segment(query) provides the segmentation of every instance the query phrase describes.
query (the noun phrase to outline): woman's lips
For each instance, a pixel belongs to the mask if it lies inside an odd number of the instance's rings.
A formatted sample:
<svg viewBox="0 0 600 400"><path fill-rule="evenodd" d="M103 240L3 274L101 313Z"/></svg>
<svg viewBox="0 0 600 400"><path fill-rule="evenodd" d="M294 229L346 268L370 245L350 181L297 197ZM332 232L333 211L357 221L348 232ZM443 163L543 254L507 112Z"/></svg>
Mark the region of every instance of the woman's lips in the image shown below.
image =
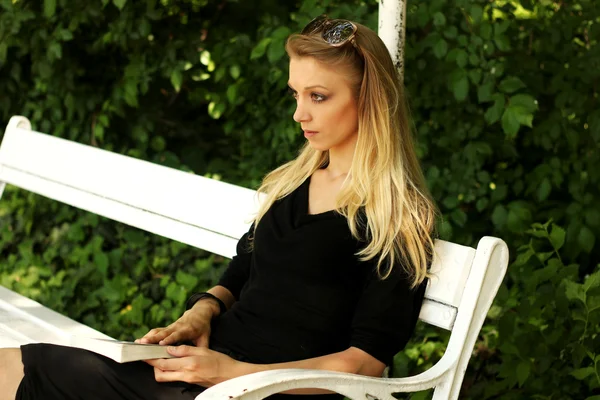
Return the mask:
<svg viewBox="0 0 600 400"><path fill-rule="evenodd" d="M305 130L304 132L304 136L308 138L309 137L311 137L317 134L318 133L317 131L313 131Z"/></svg>

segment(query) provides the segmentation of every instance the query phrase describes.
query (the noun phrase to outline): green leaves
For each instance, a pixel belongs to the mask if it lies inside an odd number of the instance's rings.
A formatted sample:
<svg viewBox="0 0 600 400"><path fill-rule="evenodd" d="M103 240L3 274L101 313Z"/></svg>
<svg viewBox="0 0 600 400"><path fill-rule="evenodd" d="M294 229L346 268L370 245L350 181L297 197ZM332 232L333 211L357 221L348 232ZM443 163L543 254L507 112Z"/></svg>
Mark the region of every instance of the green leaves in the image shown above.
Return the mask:
<svg viewBox="0 0 600 400"><path fill-rule="evenodd" d="M8 47L8 45L5 40L4 42L0 43L0 65L4 63L6 60L7 53Z"/></svg>
<svg viewBox="0 0 600 400"><path fill-rule="evenodd" d="M586 280L584 284L584 288L586 292L592 289L600 288L600 271L597 271L589 276ZM600 355L599 353L598 360L596 361L600 361Z"/></svg>
<svg viewBox="0 0 600 400"><path fill-rule="evenodd" d="M464 69L455 69L452 73L449 78L449 84L456 100L460 101L464 101L467 97L469 88L469 83L467 75Z"/></svg>
<svg viewBox="0 0 600 400"><path fill-rule="evenodd" d="M494 88L494 84L490 81L479 86L477 91L478 95L478 102L481 103L488 102L493 100L492 96Z"/></svg>
<svg viewBox="0 0 600 400"><path fill-rule="evenodd" d="M512 137L516 136L520 126L519 119L520 118L517 110L509 106L505 109L501 120L502 128L508 137Z"/></svg>
<svg viewBox="0 0 600 400"><path fill-rule="evenodd" d="M505 225L508 218L508 213L506 209L503 205L497 205L494 209L494 210L491 216L491 219L497 229L503 229Z"/></svg>
<svg viewBox="0 0 600 400"><path fill-rule="evenodd" d="M600 317L600 268L580 282L578 275L578 265L565 265L562 261L565 257L566 231L550 221L543 224L535 222L527 232L530 242L519 247L516 260L509 268L512 291L497 294L504 300L497 300L511 310L502 316L499 324L501 341L499 348L504 354L502 374L507 385L517 385L526 391L539 383L552 384L545 378L548 373L568 375L581 382L582 393L586 393L589 387L600 385L595 368L600 359L594 352L593 337L597 336ZM565 357L569 362L557 362L558 357Z"/></svg>
<svg viewBox="0 0 600 400"><path fill-rule="evenodd" d="M267 37L261 40L252 50L250 57L251 60L257 59L261 57L265 54L267 47L271 42L273 38Z"/></svg>
<svg viewBox="0 0 600 400"><path fill-rule="evenodd" d="M278 26L271 34L271 35L260 40L258 44L253 48L250 55L250 59L253 60L261 58L266 52L267 58L270 63L274 63L280 60L285 54L284 42L291 32L287 26Z"/></svg>
<svg viewBox="0 0 600 400"><path fill-rule="evenodd" d="M439 59L443 58L447 53L448 49L448 44L444 39L440 38L436 43L433 48L434 55Z"/></svg>
<svg viewBox="0 0 600 400"><path fill-rule="evenodd" d="M570 375L571 375L577 379L580 380L586 379L589 376L595 373L595 369L592 367L586 367L588 368L583 368L577 369L571 372Z"/></svg>
<svg viewBox="0 0 600 400"><path fill-rule="evenodd" d="M274 63L280 60L285 54L285 46L284 48L285 41L292 31L286 26L281 26L276 28L271 35L272 41L269 46L267 50L267 57L270 63Z"/></svg>
<svg viewBox="0 0 600 400"><path fill-rule="evenodd" d="M481 6L477 4L476 4L472 6L471 5L470 14L473 19L473 22L477 24L481 21L483 14L483 10Z"/></svg>
<svg viewBox="0 0 600 400"><path fill-rule="evenodd" d="M446 19L445 15L441 12L437 11L433 16L433 22L435 26L440 27L445 25L446 23Z"/></svg>
<svg viewBox="0 0 600 400"><path fill-rule="evenodd" d="M227 90L226 95L228 100L230 104L235 104L238 98L238 86L236 85L230 85Z"/></svg>
<svg viewBox="0 0 600 400"><path fill-rule="evenodd" d="M588 253L591 253L595 243L596 239L595 235L591 229L586 226L582 226L577 237L577 240L580 245L582 249Z"/></svg>
<svg viewBox="0 0 600 400"><path fill-rule="evenodd" d="M490 107L488 108L484 116L485 119L490 125L498 121L503 114L505 103L505 99L503 95L499 93L496 93L491 96L491 100L495 103Z"/></svg>
<svg viewBox="0 0 600 400"><path fill-rule="evenodd" d="M108 277L109 260L108 256L104 253L99 251L94 253L93 260L94 260L94 264L99 270L104 277Z"/></svg>
<svg viewBox="0 0 600 400"><path fill-rule="evenodd" d="M183 79L183 76L182 71L178 69L174 69L171 74L170 79L172 85L176 92L180 92L182 83Z"/></svg>
<svg viewBox="0 0 600 400"><path fill-rule="evenodd" d="M519 387L522 387L525 382L528 378L530 374L531 370L531 365L529 361L525 360L523 360L518 364L516 372L519 385Z"/></svg>
<svg viewBox="0 0 600 400"><path fill-rule="evenodd" d="M560 227L556 225L552 225L552 230L549 236L550 241L552 245L555 250L556 251L560 250L564 244L565 240L566 234L565 230Z"/></svg>
<svg viewBox="0 0 600 400"><path fill-rule="evenodd" d="M529 209L528 204L522 201L514 201L508 204L507 227L513 232L522 232L531 224L532 220L531 210Z"/></svg>
<svg viewBox="0 0 600 400"><path fill-rule="evenodd" d="M508 137L514 137L518 132L521 125L532 127L533 114L537 109L537 103L532 96L524 94L519 94L510 97L508 105L503 114L502 119L502 128ZM520 80L515 80L505 83L503 90L508 91L520 87L517 81L520 82ZM549 192L549 182L547 182L546 187L542 190L548 190L548 193L542 192L539 197L544 200ZM502 82L508 82L506 80Z"/></svg>
<svg viewBox="0 0 600 400"><path fill-rule="evenodd" d="M229 72L230 70L230 76L231 74L232 78L237 80L240 76L241 72L240 66L236 64L231 66Z"/></svg>
<svg viewBox="0 0 600 400"><path fill-rule="evenodd" d="M62 58L62 47L60 43L56 42L51 42L48 47L47 50L47 55L49 60L53 61L58 60Z"/></svg>
<svg viewBox="0 0 600 400"><path fill-rule="evenodd" d="M524 87L525 87L525 85L518 77L512 76L506 78L500 82L499 87L500 91L504 92L505 93L512 93Z"/></svg>
<svg viewBox="0 0 600 400"><path fill-rule="evenodd" d="M532 96L525 94L516 94L518 95L511 96L509 101L509 105L516 108L518 107L523 109L526 112L532 113L538 109L537 102Z"/></svg>
<svg viewBox="0 0 600 400"><path fill-rule="evenodd" d="M55 15L56 9L56 0L44 0L44 16L49 19L51 18Z"/></svg>
<svg viewBox="0 0 600 400"><path fill-rule="evenodd" d="M208 108L208 112L210 116L214 119L219 119L224 111L226 107L224 103L213 101L209 103Z"/></svg>
<svg viewBox="0 0 600 400"><path fill-rule="evenodd" d="M114 5L120 10L122 10L124 7L127 1L128 0L112 0Z"/></svg>
<svg viewBox="0 0 600 400"><path fill-rule="evenodd" d="M545 177L540 184L537 191L537 198L539 202L543 201L547 199L551 192L552 187L549 178Z"/></svg>
<svg viewBox="0 0 600 400"><path fill-rule="evenodd" d="M203 65L208 66L211 60L211 56L209 51L205 50L200 53L200 61Z"/></svg>

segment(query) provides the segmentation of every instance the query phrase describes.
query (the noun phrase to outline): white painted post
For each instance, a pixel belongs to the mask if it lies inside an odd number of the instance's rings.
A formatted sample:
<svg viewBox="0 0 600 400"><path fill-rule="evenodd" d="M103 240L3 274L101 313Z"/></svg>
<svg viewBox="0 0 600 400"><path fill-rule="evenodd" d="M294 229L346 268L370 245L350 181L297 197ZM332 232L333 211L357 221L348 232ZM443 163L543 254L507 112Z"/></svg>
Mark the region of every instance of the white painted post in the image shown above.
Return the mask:
<svg viewBox="0 0 600 400"><path fill-rule="evenodd" d="M379 5L379 21L378 32L383 41L390 52L393 61L400 74L403 79L403 62L405 35L406 15L406 4L407 0L380 0Z"/></svg>

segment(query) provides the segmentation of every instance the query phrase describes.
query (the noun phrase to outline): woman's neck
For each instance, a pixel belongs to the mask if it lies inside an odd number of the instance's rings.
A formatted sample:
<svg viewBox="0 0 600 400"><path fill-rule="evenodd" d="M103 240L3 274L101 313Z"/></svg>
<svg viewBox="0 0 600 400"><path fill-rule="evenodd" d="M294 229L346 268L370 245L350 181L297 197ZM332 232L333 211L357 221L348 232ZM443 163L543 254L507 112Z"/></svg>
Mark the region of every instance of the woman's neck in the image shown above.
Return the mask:
<svg viewBox="0 0 600 400"><path fill-rule="evenodd" d="M345 177L349 172L352 164L356 143L356 136L352 140L340 146L329 149L329 160L328 164L324 169L327 173L328 177L332 179L337 179L341 177Z"/></svg>

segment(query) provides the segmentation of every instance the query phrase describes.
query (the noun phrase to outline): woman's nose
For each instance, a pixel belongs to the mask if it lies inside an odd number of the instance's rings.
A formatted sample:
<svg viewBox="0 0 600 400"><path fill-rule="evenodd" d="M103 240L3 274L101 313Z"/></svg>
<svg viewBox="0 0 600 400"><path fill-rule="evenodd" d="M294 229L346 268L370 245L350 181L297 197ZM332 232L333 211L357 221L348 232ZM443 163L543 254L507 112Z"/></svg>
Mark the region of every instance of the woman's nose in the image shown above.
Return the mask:
<svg viewBox="0 0 600 400"><path fill-rule="evenodd" d="M293 118L296 122L300 123L301 122L306 122L310 120L310 114L306 108L301 102L302 101L298 100L296 109L294 113Z"/></svg>

